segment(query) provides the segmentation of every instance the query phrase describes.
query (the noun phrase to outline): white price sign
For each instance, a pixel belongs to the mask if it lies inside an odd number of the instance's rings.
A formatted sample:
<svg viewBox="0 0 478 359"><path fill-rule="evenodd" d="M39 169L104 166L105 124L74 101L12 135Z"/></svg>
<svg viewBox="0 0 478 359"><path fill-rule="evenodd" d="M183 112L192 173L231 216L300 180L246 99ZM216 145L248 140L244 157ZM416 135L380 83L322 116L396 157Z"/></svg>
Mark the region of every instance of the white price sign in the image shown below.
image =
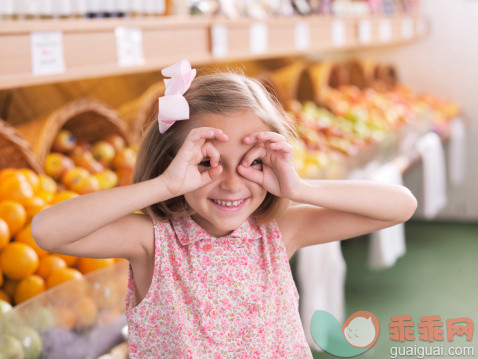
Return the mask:
<svg viewBox="0 0 478 359"><path fill-rule="evenodd" d="M143 65L145 62L143 54L142 34L141 29L135 28L117 27L115 30L117 50L117 62L119 67L134 66Z"/></svg>
<svg viewBox="0 0 478 359"><path fill-rule="evenodd" d="M402 37L405 39L411 39L414 35L414 22L412 18L411 18L408 17L403 19L401 25L401 29Z"/></svg>
<svg viewBox="0 0 478 359"><path fill-rule="evenodd" d="M371 42L372 38L372 26L370 20L366 19L363 19L359 21L358 26L358 31L359 39L360 43L365 44L367 44Z"/></svg>
<svg viewBox="0 0 478 359"><path fill-rule="evenodd" d="M309 48L310 46L310 27L308 23L301 21L295 25L294 32L295 48L301 50L305 50Z"/></svg>
<svg viewBox="0 0 478 359"><path fill-rule="evenodd" d="M388 42L390 41L392 36L391 21L388 19L381 19L379 23L379 36L381 41L384 42Z"/></svg>
<svg viewBox="0 0 478 359"><path fill-rule="evenodd" d="M228 36L227 27L224 25L219 25L217 24L212 26L211 30L211 34L212 50L214 56L219 57L227 55L228 51Z"/></svg>
<svg viewBox="0 0 478 359"><path fill-rule="evenodd" d="M333 46L340 47L345 45L346 41L346 26L343 20L334 20L332 23L332 42Z"/></svg>
<svg viewBox="0 0 478 359"><path fill-rule="evenodd" d="M57 31L53 32L32 32L30 36L31 40L32 71L34 75L43 75L63 73L65 70L64 54L63 49L62 33Z"/></svg>
<svg viewBox="0 0 478 359"><path fill-rule="evenodd" d="M259 54L267 52L268 48L268 26L264 23L253 23L250 28L250 48L251 52L255 54Z"/></svg>

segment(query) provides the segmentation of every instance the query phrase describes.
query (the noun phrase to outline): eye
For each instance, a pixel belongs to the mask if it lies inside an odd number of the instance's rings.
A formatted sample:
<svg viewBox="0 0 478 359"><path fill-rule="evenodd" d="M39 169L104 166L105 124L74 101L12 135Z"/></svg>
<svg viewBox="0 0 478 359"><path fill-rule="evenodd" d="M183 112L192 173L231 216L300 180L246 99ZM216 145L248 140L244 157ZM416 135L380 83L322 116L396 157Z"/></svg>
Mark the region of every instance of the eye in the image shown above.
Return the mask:
<svg viewBox="0 0 478 359"><path fill-rule="evenodd" d="M262 166L262 161L259 159L255 159L251 164L251 166L255 164L261 164Z"/></svg>
<svg viewBox="0 0 478 359"><path fill-rule="evenodd" d="M210 160L208 159L206 160L205 160L199 163L199 166L210 167Z"/></svg>

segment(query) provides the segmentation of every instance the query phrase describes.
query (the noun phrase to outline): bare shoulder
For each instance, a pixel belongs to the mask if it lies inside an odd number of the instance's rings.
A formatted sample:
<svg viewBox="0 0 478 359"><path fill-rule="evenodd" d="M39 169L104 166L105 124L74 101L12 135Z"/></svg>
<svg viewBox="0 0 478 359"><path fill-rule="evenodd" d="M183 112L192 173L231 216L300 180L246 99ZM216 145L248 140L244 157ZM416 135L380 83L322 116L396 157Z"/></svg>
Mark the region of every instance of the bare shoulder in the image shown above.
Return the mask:
<svg viewBox="0 0 478 359"><path fill-rule="evenodd" d="M289 259L293 256L298 249L300 249L295 240L297 233L297 226L299 218L301 212L300 205L295 205L290 207L280 216L276 218L277 223L283 239Z"/></svg>

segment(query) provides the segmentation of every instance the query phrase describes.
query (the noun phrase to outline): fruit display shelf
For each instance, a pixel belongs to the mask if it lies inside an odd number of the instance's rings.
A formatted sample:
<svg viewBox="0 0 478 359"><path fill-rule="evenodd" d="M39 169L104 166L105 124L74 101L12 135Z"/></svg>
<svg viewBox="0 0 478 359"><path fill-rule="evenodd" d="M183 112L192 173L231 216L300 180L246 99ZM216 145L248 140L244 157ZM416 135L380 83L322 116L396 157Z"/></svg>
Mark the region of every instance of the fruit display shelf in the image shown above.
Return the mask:
<svg viewBox="0 0 478 359"><path fill-rule="evenodd" d="M0 46L3 51L0 61L0 89L4 89L73 80L155 71L174 62L179 58L187 58L192 64L197 65L228 61L240 61L345 51L364 48L406 44L419 39L428 33L428 22L426 18L415 15L331 16L297 16L289 18L270 18L263 20L244 19L230 20L214 17L181 17L151 18L105 19L93 21L84 19L0 22Z"/></svg>

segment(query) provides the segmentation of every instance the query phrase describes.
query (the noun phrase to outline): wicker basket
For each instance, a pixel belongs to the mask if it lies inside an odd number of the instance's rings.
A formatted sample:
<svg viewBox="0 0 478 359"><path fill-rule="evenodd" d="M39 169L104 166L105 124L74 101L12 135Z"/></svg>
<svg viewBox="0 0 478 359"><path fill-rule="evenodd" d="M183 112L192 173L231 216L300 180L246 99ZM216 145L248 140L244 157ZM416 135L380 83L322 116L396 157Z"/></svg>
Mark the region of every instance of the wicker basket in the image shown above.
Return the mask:
<svg viewBox="0 0 478 359"><path fill-rule="evenodd" d="M152 119L157 119L158 109L158 98L164 95L165 87L164 82L160 81L150 86L140 97L133 101L126 104L119 109L122 118L126 120L133 140L136 144L139 140L144 130Z"/></svg>
<svg viewBox="0 0 478 359"><path fill-rule="evenodd" d="M129 146L131 143L130 136L128 132L126 124L118 116L116 112L103 103L89 98L81 98L67 104L47 117L38 119L16 127L19 133L32 144L33 150L41 164L43 164L47 155L51 150L55 138L61 129L66 129L72 132L78 140L83 140L92 143L102 139L111 133L118 134L123 137Z"/></svg>
<svg viewBox="0 0 478 359"><path fill-rule="evenodd" d="M344 66L347 78L347 84L358 87L360 89L365 89L368 85L368 83L364 67L362 63L356 60L350 60L344 64Z"/></svg>
<svg viewBox="0 0 478 359"><path fill-rule="evenodd" d="M283 105L286 105L289 101L298 99L300 80L308 64L304 61L298 60L291 64L276 70L268 72L258 78L272 94L274 94Z"/></svg>
<svg viewBox="0 0 478 359"><path fill-rule="evenodd" d="M314 97L315 102L319 105L325 105L330 89L338 87L347 84L348 78L346 68L341 63L322 62L320 63L312 64L308 69L310 79L313 85Z"/></svg>
<svg viewBox="0 0 478 359"><path fill-rule="evenodd" d="M11 167L16 168L29 168L39 174L43 174L44 171L38 160L33 152L29 142L22 138L15 128L4 121L0 119L0 169Z"/></svg>

